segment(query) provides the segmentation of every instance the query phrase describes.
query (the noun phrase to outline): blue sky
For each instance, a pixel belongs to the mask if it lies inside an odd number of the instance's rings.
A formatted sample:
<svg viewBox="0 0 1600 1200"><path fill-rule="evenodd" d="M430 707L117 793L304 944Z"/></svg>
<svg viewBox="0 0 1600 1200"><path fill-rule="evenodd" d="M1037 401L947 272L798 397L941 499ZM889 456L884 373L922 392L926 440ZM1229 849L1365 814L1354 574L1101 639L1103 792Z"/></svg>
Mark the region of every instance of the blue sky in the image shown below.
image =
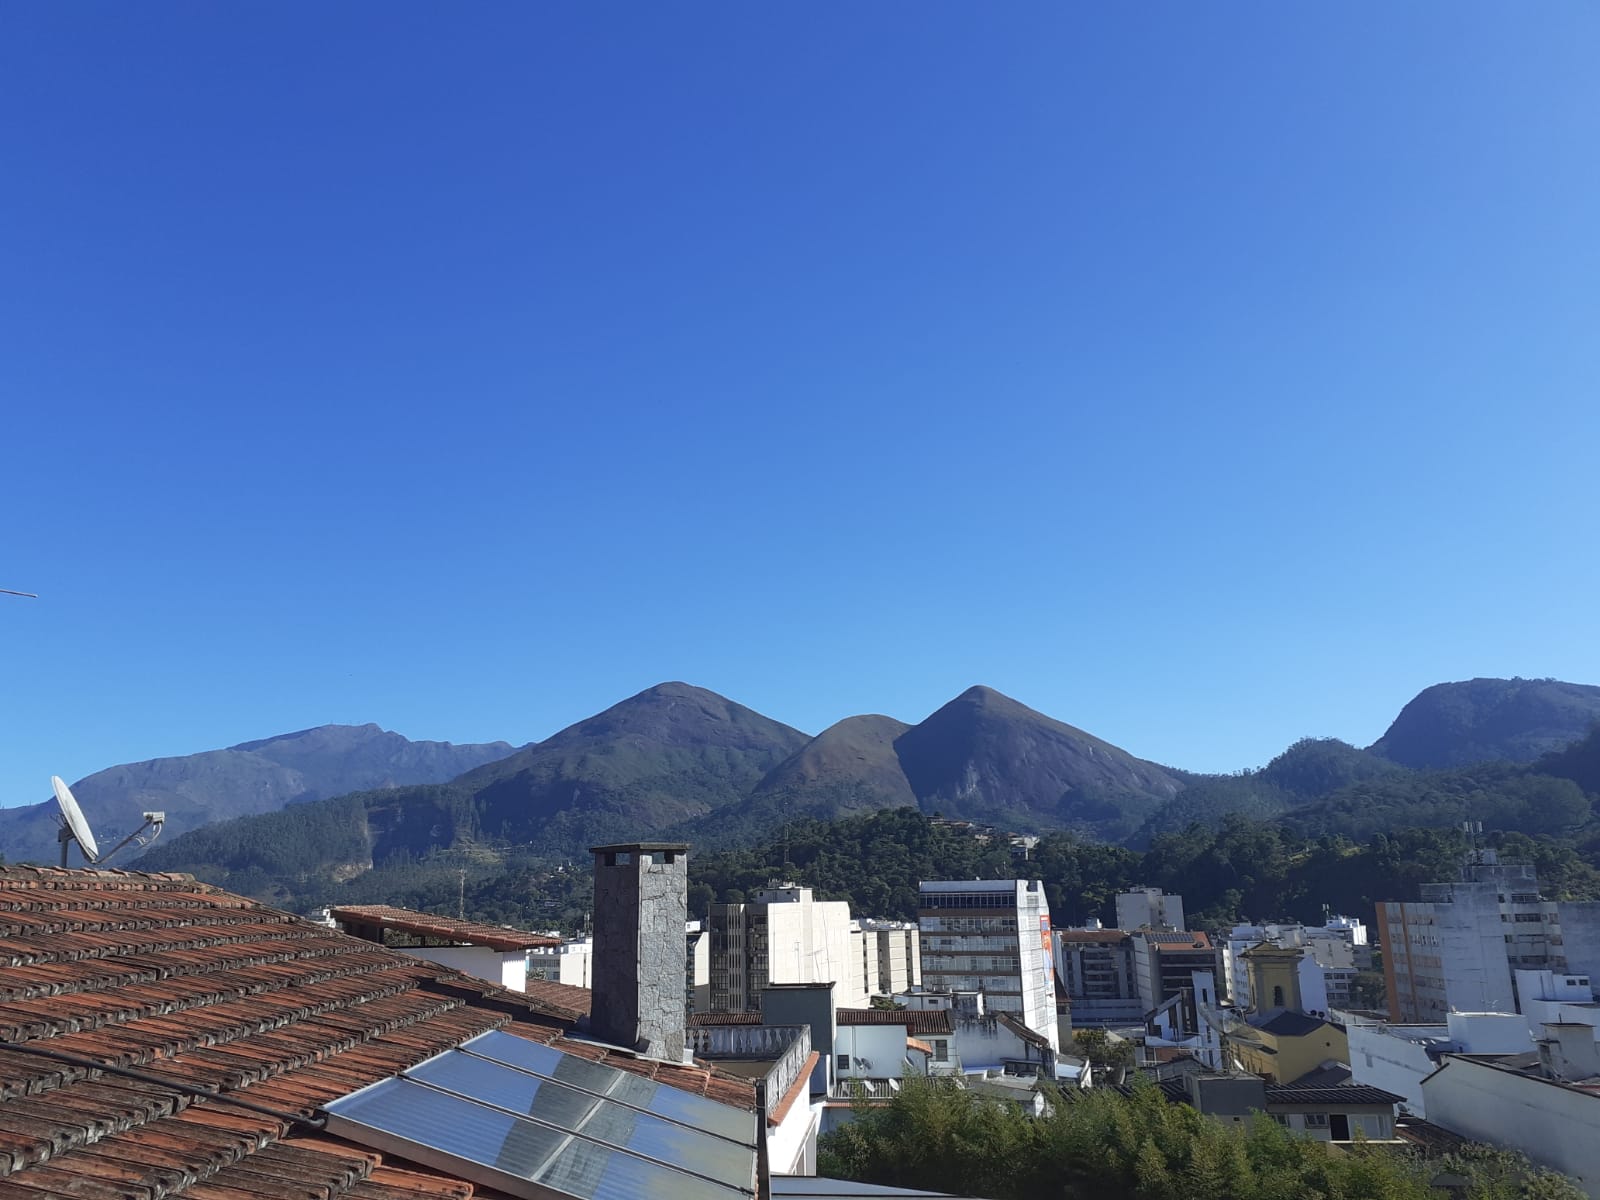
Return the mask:
<svg viewBox="0 0 1600 1200"><path fill-rule="evenodd" d="M694 681L811 732L858 711L916 720L978 681L1144 755L1195 770L1256 766L1303 734L1372 741L1413 693L1436 680L1515 674L1600 682L1594 468L1600 436L1600 9L1574 0L1513 4L781 5L11 4L0 18L0 585L41 594L0 604L0 800L44 800L49 778L331 722L376 722L416 738L531 741L662 679Z"/></svg>

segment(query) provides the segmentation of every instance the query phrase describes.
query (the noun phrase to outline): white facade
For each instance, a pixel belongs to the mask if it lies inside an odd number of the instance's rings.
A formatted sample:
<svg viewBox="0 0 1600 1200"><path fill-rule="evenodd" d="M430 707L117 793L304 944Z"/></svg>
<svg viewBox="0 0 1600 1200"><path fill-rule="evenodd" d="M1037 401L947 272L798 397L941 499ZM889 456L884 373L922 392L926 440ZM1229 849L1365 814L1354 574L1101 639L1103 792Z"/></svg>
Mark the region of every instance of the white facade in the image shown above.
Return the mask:
<svg viewBox="0 0 1600 1200"><path fill-rule="evenodd" d="M1600 1004L1595 1003L1589 976L1542 970L1520 970L1515 973L1517 990L1530 1035L1538 1038L1545 1023L1581 1023L1593 1026L1600 1025Z"/></svg>
<svg viewBox="0 0 1600 1200"><path fill-rule="evenodd" d="M685 1006L687 1014L710 1010L710 986L711 936L704 923L696 920L686 922L685 988Z"/></svg>
<svg viewBox="0 0 1600 1200"><path fill-rule="evenodd" d="M1515 1014L1452 1013L1444 1025L1392 1025L1379 1022L1351 1024L1346 1027L1353 1082L1379 1087L1403 1097L1402 1108L1417 1117L1428 1117L1422 1081L1438 1069L1446 1053L1511 1054L1529 1051L1534 1046L1522 1018Z"/></svg>
<svg viewBox="0 0 1600 1200"><path fill-rule="evenodd" d="M898 1079L909 1073L907 1031L905 1025L862 1025L838 1024L835 1035L835 1076L837 1080L858 1079Z"/></svg>
<svg viewBox="0 0 1600 1200"><path fill-rule="evenodd" d="M558 946L532 948L527 951L527 977L584 988L592 987L593 944L591 938L577 938L564 941Z"/></svg>
<svg viewBox="0 0 1600 1200"><path fill-rule="evenodd" d="M1462 1136L1518 1150L1535 1163L1569 1175L1592 1197L1600 1198L1600 1094L1477 1059L1453 1056L1422 1083L1428 1120Z"/></svg>
<svg viewBox="0 0 1600 1200"><path fill-rule="evenodd" d="M973 881L923 881L919 886L919 919L924 987L938 991L982 991L987 1010L1012 1012L1026 1027L1046 1038L1053 1051L1060 1052L1051 944L1050 915L1041 880L977 880Z"/></svg>
<svg viewBox="0 0 1600 1200"><path fill-rule="evenodd" d="M1249 974L1243 952L1263 942L1285 948L1298 947L1306 950L1298 971L1303 1009L1308 1012L1326 1013L1349 1006L1351 985L1358 971L1358 948L1366 945L1366 928L1360 921L1336 916L1325 927L1308 927L1296 924L1235 925L1221 949L1230 1002L1241 1008L1251 1008L1254 998L1250 995Z"/></svg>
<svg viewBox="0 0 1600 1200"><path fill-rule="evenodd" d="M1460 882L1423 885L1421 903L1379 903L1378 914L1384 935L1386 980L1391 1018L1409 1021L1439 1021L1447 1011L1519 1011L1514 973L1529 970L1590 977L1600 965L1600 904L1547 901L1541 896L1532 866L1499 863L1486 851L1483 860L1466 865Z"/></svg>
<svg viewBox="0 0 1600 1200"><path fill-rule="evenodd" d="M518 992L526 991L527 969L527 952L522 950L504 951L478 946L434 947L405 946L396 949L400 952L435 963Z"/></svg>
<svg viewBox="0 0 1600 1200"><path fill-rule="evenodd" d="M862 975L862 988L868 996L891 996L921 984L920 942L918 925L910 922L868 918L855 923L851 934L858 948Z"/></svg>
<svg viewBox="0 0 1600 1200"><path fill-rule="evenodd" d="M853 934L849 905L842 901L815 901L811 889L785 882L756 892L751 901L743 904L714 904L710 906L710 1006L713 1011L753 1011L759 1007L761 990L770 984L834 983L838 1007L866 1008L871 994L864 985L860 945Z"/></svg>
<svg viewBox="0 0 1600 1200"><path fill-rule="evenodd" d="M1181 931L1186 929L1182 896L1162 893L1159 888L1140 888L1116 895L1117 928L1128 932L1145 928Z"/></svg>

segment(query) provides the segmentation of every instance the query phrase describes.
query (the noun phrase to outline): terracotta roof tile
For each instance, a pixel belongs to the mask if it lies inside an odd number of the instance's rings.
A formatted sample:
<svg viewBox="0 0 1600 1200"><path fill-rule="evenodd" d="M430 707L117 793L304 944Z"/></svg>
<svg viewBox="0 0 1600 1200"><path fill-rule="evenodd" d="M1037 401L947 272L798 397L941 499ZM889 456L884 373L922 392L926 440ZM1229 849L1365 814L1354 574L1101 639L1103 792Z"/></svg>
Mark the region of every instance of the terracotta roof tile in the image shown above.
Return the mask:
<svg viewBox="0 0 1600 1200"><path fill-rule="evenodd" d="M287 1115L311 1116L320 1105L414 1065L486 1030L498 1028L753 1112L751 1081L700 1065L663 1063L565 1036L589 1007L589 991L540 981L525 996L328 929L180 876L45 868L0 868L0 1199L194 1197L200 1200L289 1200L294 1197L414 1200L423 1195L496 1200L500 1194L300 1128ZM136 1080L28 1054L33 1046L146 1072L153 1080ZM173 1091L168 1083L215 1089L286 1114L276 1117Z"/></svg>
<svg viewBox="0 0 1600 1200"><path fill-rule="evenodd" d="M330 910L331 918L351 930L391 931L416 936L436 938L505 951L511 951L560 946L560 938L383 905L339 906Z"/></svg>
<svg viewBox="0 0 1600 1200"><path fill-rule="evenodd" d="M835 1015L839 1026L900 1025L906 1027L908 1033L920 1036L952 1035L954 1028L952 1016L949 1010L839 1009Z"/></svg>

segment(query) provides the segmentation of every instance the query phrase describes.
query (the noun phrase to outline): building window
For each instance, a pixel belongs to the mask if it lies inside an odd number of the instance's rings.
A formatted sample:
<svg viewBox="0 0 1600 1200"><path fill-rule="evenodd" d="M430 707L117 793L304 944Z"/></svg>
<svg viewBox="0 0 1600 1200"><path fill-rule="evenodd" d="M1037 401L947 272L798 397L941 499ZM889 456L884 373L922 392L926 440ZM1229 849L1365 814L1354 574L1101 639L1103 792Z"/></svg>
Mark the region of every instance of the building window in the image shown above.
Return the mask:
<svg viewBox="0 0 1600 1200"><path fill-rule="evenodd" d="M1274 986L1273 991L1273 1007L1279 1008L1284 1007L1285 1000L1283 986Z"/></svg>
<svg viewBox="0 0 1600 1200"><path fill-rule="evenodd" d="M1304 1117L1304 1126L1308 1129L1328 1129L1329 1122L1328 1113L1306 1113Z"/></svg>

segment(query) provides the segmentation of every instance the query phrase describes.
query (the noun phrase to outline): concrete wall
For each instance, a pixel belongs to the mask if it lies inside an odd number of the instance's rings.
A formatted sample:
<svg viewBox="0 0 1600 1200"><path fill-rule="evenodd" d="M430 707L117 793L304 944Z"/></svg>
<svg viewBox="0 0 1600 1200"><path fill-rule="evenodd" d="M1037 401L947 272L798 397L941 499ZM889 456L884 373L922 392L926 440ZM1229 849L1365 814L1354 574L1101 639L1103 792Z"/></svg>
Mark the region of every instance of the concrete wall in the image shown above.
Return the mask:
<svg viewBox="0 0 1600 1200"><path fill-rule="evenodd" d="M862 1026L838 1025L835 1035L836 1078L899 1078L906 1074L907 1029L899 1025L868 1025ZM844 1066L846 1054L851 1064Z"/></svg>
<svg viewBox="0 0 1600 1200"><path fill-rule="evenodd" d="M1368 1024L1348 1026L1349 1060L1354 1083L1378 1087L1404 1097L1402 1109L1421 1118L1426 1116L1422 1080L1436 1069L1438 1064L1428 1057L1426 1047L1418 1038L1445 1038L1450 1035L1447 1026L1403 1026L1398 1033L1385 1025Z"/></svg>
<svg viewBox="0 0 1600 1200"><path fill-rule="evenodd" d="M525 952L521 951L504 952L485 947L472 946L468 947L400 947L400 952L448 967L515 991L525 991L527 974Z"/></svg>
<svg viewBox="0 0 1600 1200"><path fill-rule="evenodd" d="M1562 902L1555 904L1562 934L1562 949L1567 975L1587 975L1594 979L1600 979L1600 902Z"/></svg>
<svg viewBox="0 0 1600 1200"><path fill-rule="evenodd" d="M1428 1119L1462 1136L1519 1150L1535 1162L1574 1177L1587 1194L1600 1200L1600 1140L1594 1133L1600 1126L1600 1097L1463 1058L1454 1058L1422 1084Z"/></svg>
<svg viewBox="0 0 1600 1200"><path fill-rule="evenodd" d="M800 1096L776 1127L769 1127L767 1133L770 1173L784 1175L814 1175L816 1167L817 1138L821 1123L822 1105L811 1103L809 1096Z"/></svg>

